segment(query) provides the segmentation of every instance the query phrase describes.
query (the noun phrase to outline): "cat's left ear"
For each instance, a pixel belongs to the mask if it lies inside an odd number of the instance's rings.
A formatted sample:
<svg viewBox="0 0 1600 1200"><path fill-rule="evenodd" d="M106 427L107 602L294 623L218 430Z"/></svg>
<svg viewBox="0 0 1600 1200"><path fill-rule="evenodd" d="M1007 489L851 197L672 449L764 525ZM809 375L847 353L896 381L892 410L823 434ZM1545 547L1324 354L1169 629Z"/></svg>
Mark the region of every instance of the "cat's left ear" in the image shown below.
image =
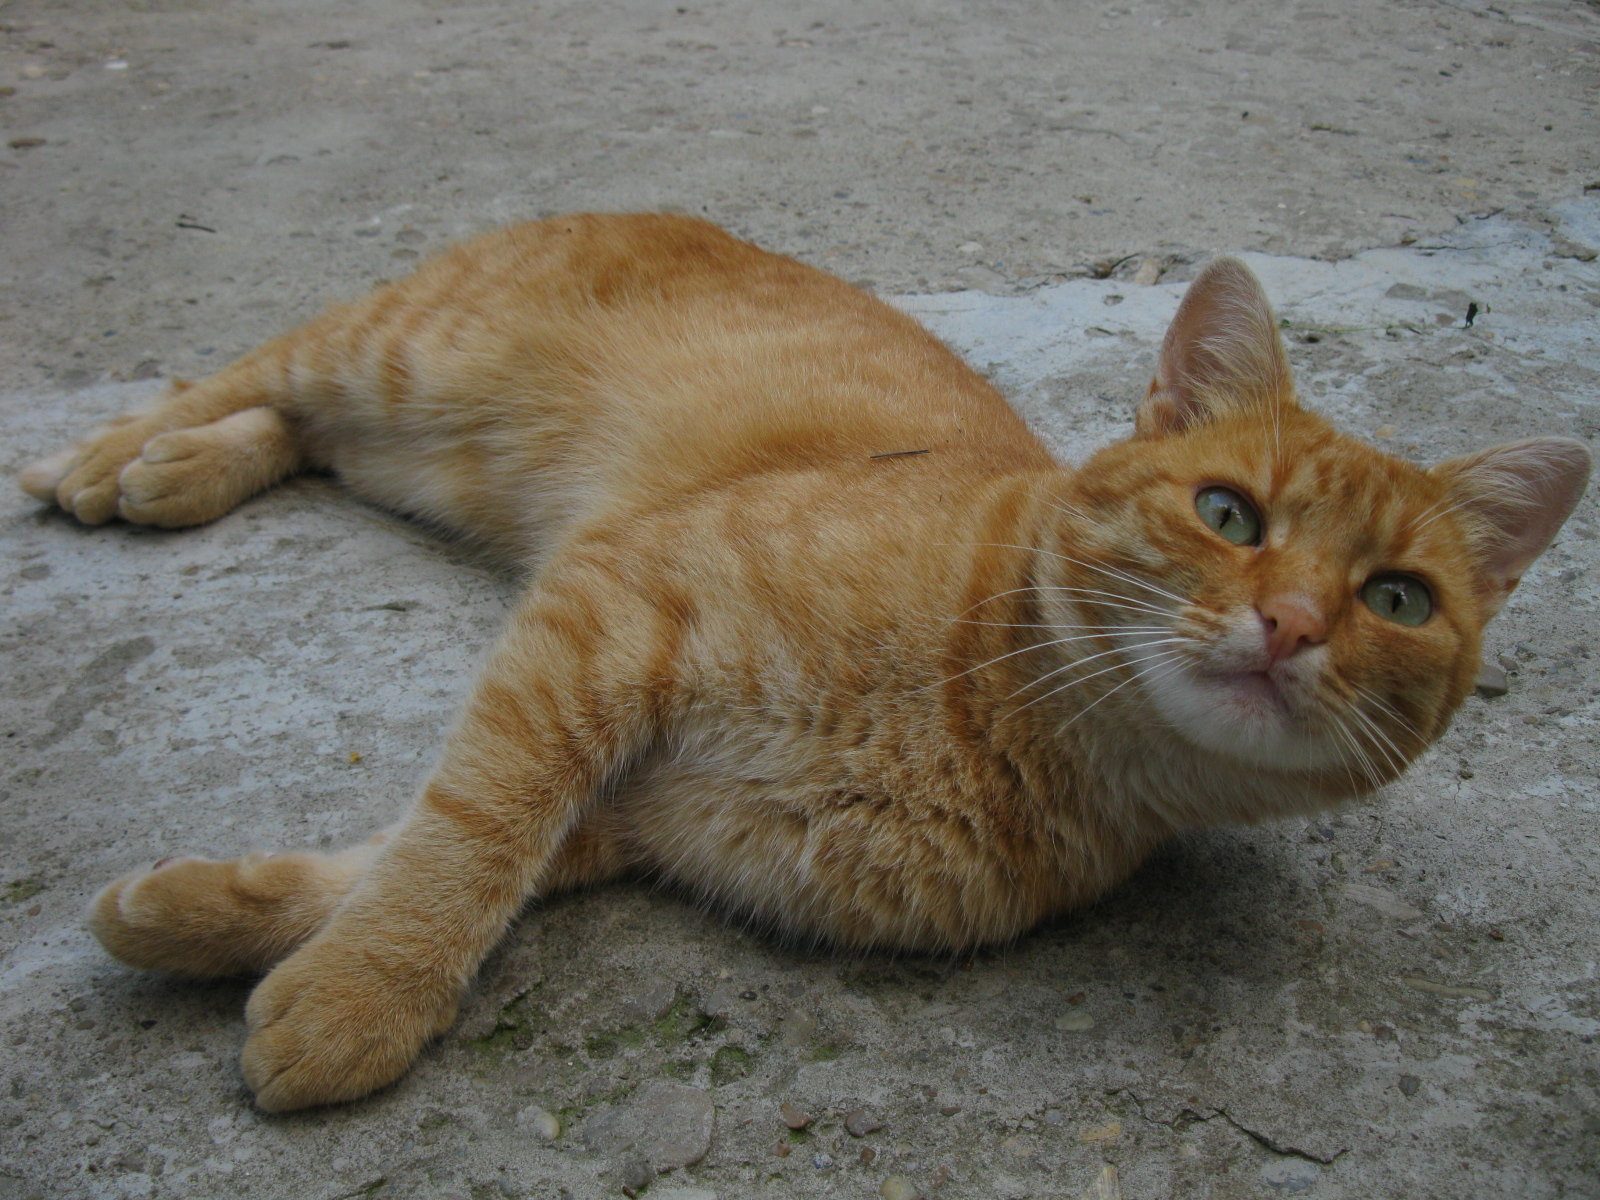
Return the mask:
<svg viewBox="0 0 1600 1200"><path fill-rule="evenodd" d="M1589 449L1576 440L1546 436L1509 443L1438 464L1429 473L1447 481L1453 517L1465 531L1478 560L1485 619L1497 612L1530 564L1546 549L1583 494L1591 469Z"/></svg>
<svg viewBox="0 0 1600 1200"><path fill-rule="evenodd" d="M1145 438L1173 434L1216 417L1226 410L1254 409L1265 413L1271 405L1294 404L1292 376L1273 313L1260 283L1240 259L1224 256L1213 260L1189 287L1165 336L1154 381L1136 416L1137 433Z"/></svg>

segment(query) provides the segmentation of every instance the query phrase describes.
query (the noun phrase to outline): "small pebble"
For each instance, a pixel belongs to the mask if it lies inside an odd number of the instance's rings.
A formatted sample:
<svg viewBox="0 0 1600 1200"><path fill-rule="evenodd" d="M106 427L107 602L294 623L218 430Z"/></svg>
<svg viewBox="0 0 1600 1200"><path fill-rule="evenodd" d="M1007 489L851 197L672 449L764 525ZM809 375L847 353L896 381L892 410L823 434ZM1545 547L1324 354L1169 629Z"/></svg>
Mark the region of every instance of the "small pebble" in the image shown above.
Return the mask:
<svg viewBox="0 0 1600 1200"><path fill-rule="evenodd" d="M539 1106L531 1106L520 1111L517 1115L517 1122L519 1126L531 1132L541 1140L546 1142L553 1141L560 1137L563 1128L558 1117Z"/></svg>
<svg viewBox="0 0 1600 1200"><path fill-rule="evenodd" d="M824 1170L834 1166L834 1161L832 1157L825 1153L815 1155L812 1161L812 1165L819 1170Z"/></svg>
<svg viewBox="0 0 1600 1200"><path fill-rule="evenodd" d="M946 1105L939 1109L940 1114L944 1116L952 1116L961 1112L961 1107L956 1105Z"/></svg>
<svg viewBox="0 0 1600 1200"><path fill-rule="evenodd" d="M608 1155L624 1153L631 1150L660 1170L674 1169L700 1162L709 1149L715 1125L715 1109L709 1094L696 1088L660 1079L644 1085L625 1105L603 1108L588 1119L582 1135L584 1143L594 1153Z"/></svg>
<svg viewBox="0 0 1600 1200"><path fill-rule="evenodd" d="M1079 1140L1087 1144L1115 1141L1120 1138L1123 1128L1120 1122L1113 1121L1101 1126L1088 1127L1080 1131Z"/></svg>
<svg viewBox="0 0 1600 1200"><path fill-rule="evenodd" d="M646 1188L654 1179L656 1174L644 1157L634 1156L624 1160L619 1169L619 1176L624 1186L639 1190Z"/></svg>
<svg viewBox="0 0 1600 1200"><path fill-rule="evenodd" d="M1408 1098L1414 1096L1420 1088L1421 1080L1417 1077L1409 1074L1399 1076L1398 1084L1400 1091Z"/></svg>
<svg viewBox="0 0 1600 1200"><path fill-rule="evenodd" d="M1122 1200L1118 1173L1114 1165L1105 1164L1095 1180L1083 1194L1083 1200Z"/></svg>
<svg viewBox="0 0 1600 1200"><path fill-rule="evenodd" d="M870 1166L875 1162L877 1155L876 1150L871 1147L865 1147L860 1151L859 1160L864 1166Z"/></svg>
<svg viewBox="0 0 1600 1200"><path fill-rule="evenodd" d="M811 1116L785 1101L780 1104L780 1113L785 1124L792 1130L805 1130L812 1122Z"/></svg>
<svg viewBox="0 0 1600 1200"><path fill-rule="evenodd" d="M1386 916L1401 921L1413 921L1423 917L1423 913L1393 891L1365 884L1350 883L1345 885L1344 892L1349 899L1370 906Z"/></svg>
<svg viewBox="0 0 1600 1200"><path fill-rule="evenodd" d="M1418 976L1403 976L1401 981L1412 990L1454 999L1464 999L1485 1002L1493 1000L1492 994L1484 989L1470 986L1459 986L1443 984Z"/></svg>
<svg viewBox="0 0 1600 1200"><path fill-rule="evenodd" d="M1087 1012L1071 1012L1058 1017L1055 1022L1055 1030L1066 1032L1083 1032L1094 1028L1096 1023L1093 1017Z"/></svg>
<svg viewBox="0 0 1600 1200"><path fill-rule="evenodd" d="M858 1138L864 1137L883 1128L883 1122L868 1115L865 1109L858 1109L849 1113L845 1118L844 1124L847 1131L851 1136Z"/></svg>
<svg viewBox="0 0 1600 1200"><path fill-rule="evenodd" d="M1272 1187L1288 1194L1306 1192L1316 1185L1321 1170L1315 1163L1295 1158L1282 1158L1267 1164L1260 1171L1261 1178Z"/></svg>
<svg viewBox="0 0 1600 1200"><path fill-rule="evenodd" d="M1476 694L1484 698L1494 698L1507 694L1509 687L1508 679L1505 670L1497 664L1485 662L1480 665L1474 686Z"/></svg>
<svg viewBox="0 0 1600 1200"><path fill-rule="evenodd" d="M635 1023L649 1022L661 1019L670 1011L677 998L677 987L673 981L658 977L646 981L634 992L623 1000L622 1007L626 1016Z"/></svg>
<svg viewBox="0 0 1600 1200"><path fill-rule="evenodd" d="M879 1194L882 1200L919 1200L918 1192L909 1180L902 1176L888 1176L883 1182L879 1190Z"/></svg>

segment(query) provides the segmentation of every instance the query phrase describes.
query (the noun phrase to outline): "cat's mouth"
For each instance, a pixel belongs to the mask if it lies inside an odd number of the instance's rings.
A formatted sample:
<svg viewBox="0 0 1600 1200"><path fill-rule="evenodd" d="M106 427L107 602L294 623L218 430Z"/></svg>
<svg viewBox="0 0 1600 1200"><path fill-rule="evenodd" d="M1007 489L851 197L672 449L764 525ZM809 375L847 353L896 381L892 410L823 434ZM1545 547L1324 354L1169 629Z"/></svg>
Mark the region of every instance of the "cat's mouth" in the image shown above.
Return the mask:
<svg viewBox="0 0 1600 1200"><path fill-rule="evenodd" d="M1267 670L1253 671L1205 672L1197 673L1197 681L1220 694L1219 698L1240 717L1253 722L1268 717L1280 721L1295 721L1300 715L1284 690Z"/></svg>
<svg viewBox="0 0 1600 1200"><path fill-rule="evenodd" d="M1263 669L1192 668L1161 673L1151 680L1149 693L1164 717L1192 743L1234 758L1276 768L1320 767L1337 757L1337 750L1322 733L1318 700L1303 672Z"/></svg>

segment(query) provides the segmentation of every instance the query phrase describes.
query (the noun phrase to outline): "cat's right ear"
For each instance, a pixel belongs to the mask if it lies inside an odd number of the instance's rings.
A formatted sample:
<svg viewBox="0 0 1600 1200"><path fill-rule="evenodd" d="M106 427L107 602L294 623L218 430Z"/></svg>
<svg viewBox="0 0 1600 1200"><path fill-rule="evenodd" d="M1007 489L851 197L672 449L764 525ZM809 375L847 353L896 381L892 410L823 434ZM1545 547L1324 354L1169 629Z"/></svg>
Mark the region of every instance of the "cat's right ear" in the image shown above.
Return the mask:
<svg viewBox="0 0 1600 1200"><path fill-rule="evenodd" d="M1269 406L1294 403L1292 377L1272 309L1258 280L1240 259L1225 256L1213 260L1189 287L1165 336L1154 381L1136 416L1137 434L1151 438L1176 433L1232 409L1253 408L1265 411Z"/></svg>

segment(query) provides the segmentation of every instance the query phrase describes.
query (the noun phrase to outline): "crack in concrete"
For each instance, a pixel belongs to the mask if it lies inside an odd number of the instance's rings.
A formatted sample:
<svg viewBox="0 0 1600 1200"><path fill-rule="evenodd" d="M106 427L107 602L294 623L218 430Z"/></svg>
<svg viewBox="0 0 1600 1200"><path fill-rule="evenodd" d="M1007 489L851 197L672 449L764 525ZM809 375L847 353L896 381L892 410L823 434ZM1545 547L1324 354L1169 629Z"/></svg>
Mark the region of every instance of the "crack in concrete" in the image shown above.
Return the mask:
<svg viewBox="0 0 1600 1200"><path fill-rule="evenodd" d="M352 1190L346 1191L329 1198L329 1200L360 1200L365 1197L370 1197L388 1182L387 1178L383 1176L378 1176Z"/></svg>
<svg viewBox="0 0 1600 1200"><path fill-rule="evenodd" d="M1164 1121L1149 1115L1145 1107L1145 1100L1133 1091L1124 1089L1123 1093L1133 1101L1141 1119L1148 1123L1175 1129L1191 1124L1206 1124L1220 1117L1230 1126L1276 1154L1295 1157L1324 1166L1331 1165L1348 1152L1349 1147L1342 1146L1330 1156L1324 1156L1279 1141L1269 1135L1249 1127L1238 1120L1222 1107L1210 1106L1210 1116L1204 1115L1186 1104L1172 1119Z"/></svg>
<svg viewBox="0 0 1600 1200"><path fill-rule="evenodd" d="M1280 1155L1291 1156L1322 1165L1331 1165L1347 1152L1350 1147L1342 1146L1330 1156L1324 1157L1291 1145L1284 1144L1269 1136L1246 1126L1238 1121L1224 1109L1219 1108L1215 1110L1229 1125L1248 1136L1264 1147Z"/></svg>

